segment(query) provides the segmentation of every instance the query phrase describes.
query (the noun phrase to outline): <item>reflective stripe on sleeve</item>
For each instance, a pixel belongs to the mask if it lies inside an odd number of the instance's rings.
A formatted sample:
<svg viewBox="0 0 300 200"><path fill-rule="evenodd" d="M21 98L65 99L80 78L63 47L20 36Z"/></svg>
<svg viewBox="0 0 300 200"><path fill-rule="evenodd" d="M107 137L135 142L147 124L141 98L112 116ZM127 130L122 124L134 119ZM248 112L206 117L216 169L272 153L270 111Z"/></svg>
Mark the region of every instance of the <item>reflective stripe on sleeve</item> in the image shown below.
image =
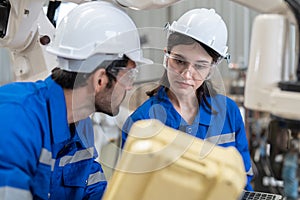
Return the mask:
<svg viewBox="0 0 300 200"><path fill-rule="evenodd" d="M32 200L32 194L28 191L23 189L15 188L7 186L3 187L0 187L0 199L3 200L21 199L24 200Z"/></svg>
<svg viewBox="0 0 300 200"><path fill-rule="evenodd" d="M78 162L84 160L93 158L94 151L94 147L90 147L90 148L78 151L72 156L66 155L68 156L64 156L60 159L59 166L62 167L69 163L73 163Z"/></svg>
<svg viewBox="0 0 300 200"><path fill-rule="evenodd" d="M54 167L55 159L52 159L52 152L49 151L45 148L43 148L40 155L39 162L44 164L52 166L51 167L51 171L53 171Z"/></svg>
<svg viewBox="0 0 300 200"><path fill-rule="evenodd" d="M209 137L204 140L206 140L214 144L219 144L217 145L233 142L235 142L235 132L233 133L222 134L215 136Z"/></svg>
<svg viewBox="0 0 300 200"><path fill-rule="evenodd" d="M88 180L87 186L88 184L88 186L102 181L106 181L106 179L104 173L99 172L95 172L97 173L90 174Z"/></svg>

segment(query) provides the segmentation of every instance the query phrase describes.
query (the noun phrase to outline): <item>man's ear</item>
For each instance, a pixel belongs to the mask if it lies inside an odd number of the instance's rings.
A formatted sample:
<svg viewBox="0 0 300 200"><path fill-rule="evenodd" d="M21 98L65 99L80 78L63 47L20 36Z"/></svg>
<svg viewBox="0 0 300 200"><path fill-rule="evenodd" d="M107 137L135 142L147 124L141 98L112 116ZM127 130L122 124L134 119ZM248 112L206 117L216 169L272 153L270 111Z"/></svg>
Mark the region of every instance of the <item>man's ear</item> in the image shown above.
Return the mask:
<svg viewBox="0 0 300 200"><path fill-rule="evenodd" d="M101 68L97 70L94 72L93 81L92 79L93 88L95 88L95 91L98 92L104 87L106 87L107 82L108 80L107 81L106 70L103 68Z"/></svg>

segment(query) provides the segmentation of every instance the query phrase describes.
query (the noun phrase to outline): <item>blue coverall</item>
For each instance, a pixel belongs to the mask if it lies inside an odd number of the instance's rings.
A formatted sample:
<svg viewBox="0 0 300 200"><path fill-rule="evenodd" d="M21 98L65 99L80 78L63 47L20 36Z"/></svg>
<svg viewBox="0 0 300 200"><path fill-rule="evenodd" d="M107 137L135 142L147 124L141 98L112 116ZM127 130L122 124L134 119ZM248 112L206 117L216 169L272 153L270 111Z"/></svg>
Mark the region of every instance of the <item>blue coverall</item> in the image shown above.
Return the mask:
<svg viewBox="0 0 300 200"><path fill-rule="evenodd" d="M250 155L248 147L248 143L245 132L244 124L239 109L234 101L227 97L220 94L212 98L208 98L208 101L217 112L217 114L212 114L210 109L203 103L199 106L199 111L192 124L188 124L175 109L167 95L164 88L160 88L157 94L151 97L147 100L139 107L132 114L126 121L122 129L122 144L124 145L128 134L133 123L139 120L146 119L157 119L166 125L173 128L187 133L199 138L204 139L213 143L224 147L233 146L239 151L243 159L247 176L247 183L244 190L252 191L253 189L250 183L253 176Z"/></svg>
<svg viewBox="0 0 300 200"><path fill-rule="evenodd" d="M81 121L76 126L76 130L71 133L67 120L67 113L63 89L49 77L44 81L38 81L34 83L13 83L0 87L0 187L0 195L1 199L57 199L61 200L66 199L74 200L85 199L101 199L107 184L103 171L99 163L94 160L97 155L94 145L94 139L92 124L89 118Z"/></svg>

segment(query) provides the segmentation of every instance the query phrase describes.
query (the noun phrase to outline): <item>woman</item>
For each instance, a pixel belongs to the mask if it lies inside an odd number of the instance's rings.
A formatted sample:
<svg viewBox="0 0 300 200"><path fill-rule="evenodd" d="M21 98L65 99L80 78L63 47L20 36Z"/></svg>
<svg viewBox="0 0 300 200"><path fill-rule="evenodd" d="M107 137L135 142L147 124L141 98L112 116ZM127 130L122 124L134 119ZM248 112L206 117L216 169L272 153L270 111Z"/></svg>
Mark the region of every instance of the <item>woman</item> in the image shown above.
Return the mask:
<svg viewBox="0 0 300 200"><path fill-rule="evenodd" d="M147 93L150 98L146 101L128 118L123 127L123 144L132 125L137 120L154 118L159 120L166 125L197 137L214 143L223 147L234 146L240 153L243 158L248 179L247 180L246 190L252 190L250 183L253 175L251 165L251 161L243 121L238 107L234 101L227 97L217 92L214 88L210 78L216 66L222 59L227 58L227 29L225 24L221 17L212 9L195 9L187 12L174 22L168 28L168 39L167 46L164 50L164 62L165 72L158 87Z"/></svg>

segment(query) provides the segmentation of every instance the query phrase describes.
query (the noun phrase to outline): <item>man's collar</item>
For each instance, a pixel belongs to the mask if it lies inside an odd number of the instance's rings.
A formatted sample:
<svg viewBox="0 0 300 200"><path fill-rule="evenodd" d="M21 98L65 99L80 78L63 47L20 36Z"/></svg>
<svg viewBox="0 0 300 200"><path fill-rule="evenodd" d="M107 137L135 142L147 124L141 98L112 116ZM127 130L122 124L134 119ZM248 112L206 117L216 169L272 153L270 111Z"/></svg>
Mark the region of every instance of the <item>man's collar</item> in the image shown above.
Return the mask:
<svg viewBox="0 0 300 200"><path fill-rule="evenodd" d="M50 125L52 130L52 134L54 143L59 143L64 141L70 138L70 133L68 125L67 116L67 111L64 94L62 87L60 86L49 76L45 81L47 85L48 89L48 95L49 93L48 101L50 117Z"/></svg>

